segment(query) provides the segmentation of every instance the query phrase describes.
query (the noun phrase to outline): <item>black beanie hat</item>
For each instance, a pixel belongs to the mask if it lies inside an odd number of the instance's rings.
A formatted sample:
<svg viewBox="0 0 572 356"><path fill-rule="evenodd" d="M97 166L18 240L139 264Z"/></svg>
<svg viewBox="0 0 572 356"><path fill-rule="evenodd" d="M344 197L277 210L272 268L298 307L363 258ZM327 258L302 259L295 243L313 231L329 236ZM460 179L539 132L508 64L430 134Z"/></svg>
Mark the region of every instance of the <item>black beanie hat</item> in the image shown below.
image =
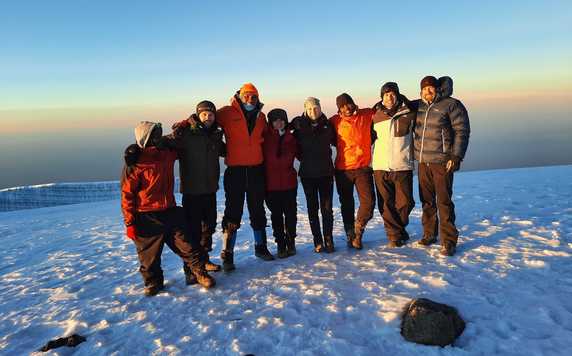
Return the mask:
<svg viewBox="0 0 572 356"><path fill-rule="evenodd" d="M397 83L393 82L386 82L381 88L380 96L383 98L383 95L388 92L394 92L398 97L399 95L399 89Z"/></svg>
<svg viewBox="0 0 572 356"><path fill-rule="evenodd" d="M196 114L199 115L200 115L201 112L208 111L212 112L213 114L216 113L216 108L214 104L212 102L205 100L206 101L201 101L196 107Z"/></svg>
<svg viewBox="0 0 572 356"><path fill-rule="evenodd" d="M338 108L339 109L344 106L344 105L351 104L355 106L355 104L352 98L349 94L345 93L343 93L337 97L336 100L336 104Z"/></svg>
<svg viewBox="0 0 572 356"><path fill-rule="evenodd" d="M283 120L286 125L288 123L288 119L286 111L282 109L278 108L272 110L267 114L268 120L271 123L277 120Z"/></svg>
<svg viewBox="0 0 572 356"><path fill-rule="evenodd" d="M422 89L427 86L432 86L436 88L440 87L439 86L439 83L437 79L433 76L426 76L421 80L420 84L420 88Z"/></svg>

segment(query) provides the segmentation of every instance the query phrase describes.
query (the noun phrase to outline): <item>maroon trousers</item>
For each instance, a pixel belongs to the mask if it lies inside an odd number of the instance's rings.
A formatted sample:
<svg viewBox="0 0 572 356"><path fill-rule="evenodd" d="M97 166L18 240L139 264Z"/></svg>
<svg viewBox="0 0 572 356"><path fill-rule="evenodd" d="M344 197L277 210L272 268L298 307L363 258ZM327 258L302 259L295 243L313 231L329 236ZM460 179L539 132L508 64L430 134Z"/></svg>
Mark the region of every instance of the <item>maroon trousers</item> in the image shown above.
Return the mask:
<svg viewBox="0 0 572 356"><path fill-rule="evenodd" d="M447 172L444 164L420 163L418 176L419 182L419 192L423 210L422 217L423 232L424 236L431 237L440 236L441 244L448 242L456 246L458 238L458 232L455 223L455 217L454 204L452 200L453 176L453 172Z"/></svg>
<svg viewBox="0 0 572 356"><path fill-rule="evenodd" d="M374 173L374 178L377 189L382 198L383 205L382 214L385 228L387 236L390 241L408 240L409 238L406 228L409 222L409 216L415 204L413 197L413 171L390 171L376 170Z"/></svg>

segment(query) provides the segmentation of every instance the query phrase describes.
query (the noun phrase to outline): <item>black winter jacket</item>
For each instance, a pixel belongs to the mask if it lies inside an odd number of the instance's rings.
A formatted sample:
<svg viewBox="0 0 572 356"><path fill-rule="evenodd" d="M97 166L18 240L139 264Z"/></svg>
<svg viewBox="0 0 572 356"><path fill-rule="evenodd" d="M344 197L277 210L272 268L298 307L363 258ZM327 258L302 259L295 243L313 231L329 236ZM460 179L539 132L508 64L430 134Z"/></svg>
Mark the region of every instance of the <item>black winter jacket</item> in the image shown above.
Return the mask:
<svg viewBox="0 0 572 356"><path fill-rule="evenodd" d="M330 122L324 114L316 121L318 125L312 126L313 121L304 114L293 119L290 125L298 142L299 148L299 157L300 163L299 172L299 176L303 178L317 178L327 176L332 176L334 172L334 168L332 160L332 151L331 146L335 139L335 132Z"/></svg>

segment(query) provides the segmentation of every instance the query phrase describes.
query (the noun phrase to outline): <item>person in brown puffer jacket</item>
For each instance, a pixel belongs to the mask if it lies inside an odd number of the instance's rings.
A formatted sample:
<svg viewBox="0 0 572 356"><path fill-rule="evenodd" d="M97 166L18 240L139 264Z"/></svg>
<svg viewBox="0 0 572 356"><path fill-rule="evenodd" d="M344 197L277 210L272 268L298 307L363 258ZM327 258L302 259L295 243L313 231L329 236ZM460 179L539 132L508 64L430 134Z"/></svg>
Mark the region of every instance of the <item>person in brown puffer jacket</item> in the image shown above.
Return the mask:
<svg viewBox="0 0 572 356"><path fill-rule="evenodd" d="M190 239L183 209L176 206L174 194L174 163L177 158L176 151L158 147L162 136L161 124L144 121L135 128L136 144L127 147L124 168L121 181L121 206L126 227L126 235L135 243L140 263L140 269L145 285L145 294L149 296L157 295L164 287L164 279L161 267L161 256L164 244L183 259L198 283L207 288L214 287L215 281L204 269L204 251L197 241Z"/></svg>

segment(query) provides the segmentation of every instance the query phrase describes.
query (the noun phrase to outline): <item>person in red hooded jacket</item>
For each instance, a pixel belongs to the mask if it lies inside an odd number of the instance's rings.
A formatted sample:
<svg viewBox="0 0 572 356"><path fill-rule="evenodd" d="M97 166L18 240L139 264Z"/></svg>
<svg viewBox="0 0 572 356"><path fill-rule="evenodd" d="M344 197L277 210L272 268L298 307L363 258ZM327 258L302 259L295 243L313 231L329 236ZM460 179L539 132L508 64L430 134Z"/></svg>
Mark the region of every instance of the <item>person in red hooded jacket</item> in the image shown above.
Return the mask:
<svg viewBox="0 0 572 356"><path fill-rule="evenodd" d="M295 137L287 128L288 120L286 111L282 109L272 109L268 114L269 128L266 133L263 145L263 150L266 178L266 203L271 213L271 217L273 232L277 246L279 258L285 258L296 254L295 242L297 218L297 173L293 165L297 152L297 143Z"/></svg>
<svg viewBox="0 0 572 356"><path fill-rule="evenodd" d="M135 128L136 144L128 147L125 154L126 164L123 171L121 182L121 205L127 237L135 243L140 263L140 269L144 282L146 296L154 296L164 288L164 278L161 266L161 256L164 244L168 245L170 249L182 258L193 274L197 282L206 288L214 287L215 281L206 271L204 265L205 253L198 241L188 238L189 232L183 208L177 207L173 192L174 186L174 163L177 158L176 151L161 147L162 129L159 123L143 121Z"/></svg>

